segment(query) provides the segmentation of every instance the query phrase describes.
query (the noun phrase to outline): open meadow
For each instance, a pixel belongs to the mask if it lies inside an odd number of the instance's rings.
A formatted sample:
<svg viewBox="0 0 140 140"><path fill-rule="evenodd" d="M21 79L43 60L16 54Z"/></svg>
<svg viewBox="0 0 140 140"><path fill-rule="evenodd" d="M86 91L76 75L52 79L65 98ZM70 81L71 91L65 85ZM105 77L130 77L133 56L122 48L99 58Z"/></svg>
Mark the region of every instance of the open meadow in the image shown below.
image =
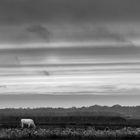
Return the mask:
<svg viewBox="0 0 140 140"><path fill-rule="evenodd" d="M140 137L140 128L133 128L127 127L129 128L124 128L116 130L95 130L95 128L91 127L86 128L88 129L80 128L50 128L44 129L40 128L36 129L26 129L28 128L22 129L18 128L8 129L1 129L0 132L0 139L6 139L4 140L13 139L20 139L18 140L27 139L25 140L30 139L67 139L83 139L102 140L122 140L127 139L138 140Z"/></svg>
<svg viewBox="0 0 140 140"><path fill-rule="evenodd" d="M80 108L78 109L68 108L70 109L66 109L58 108L60 109L45 108L39 109L6 109L0 110L0 139L11 140L15 139L19 140L26 139L26 140L31 139L38 139L36 140L42 139L46 140L46 139L50 140L54 139L69 140L75 139L74 140L84 139L90 140L88 139L97 140L120 140L129 139L138 140L140 137L140 120L137 118L133 118L124 116L116 113L102 112L98 112L90 111L86 107L86 112ZM29 128L25 124L24 128L21 128L21 119L24 119L22 118L27 118L33 120L36 126L35 128Z"/></svg>

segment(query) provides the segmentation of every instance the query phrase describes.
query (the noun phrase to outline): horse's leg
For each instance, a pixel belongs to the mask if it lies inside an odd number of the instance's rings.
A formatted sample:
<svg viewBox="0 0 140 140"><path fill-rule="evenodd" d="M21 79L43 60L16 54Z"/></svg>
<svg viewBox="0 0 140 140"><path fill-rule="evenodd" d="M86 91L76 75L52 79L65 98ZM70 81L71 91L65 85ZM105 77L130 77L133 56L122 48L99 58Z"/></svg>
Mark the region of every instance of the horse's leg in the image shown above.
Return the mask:
<svg viewBox="0 0 140 140"><path fill-rule="evenodd" d="M24 125L21 121L21 128L25 127L24 126Z"/></svg>
<svg viewBox="0 0 140 140"><path fill-rule="evenodd" d="M33 128L36 128L36 126L33 122L32 126L33 124Z"/></svg>
<svg viewBox="0 0 140 140"><path fill-rule="evenodd" d="M28 123L28 128L30 128L30 123Z"/></svg>

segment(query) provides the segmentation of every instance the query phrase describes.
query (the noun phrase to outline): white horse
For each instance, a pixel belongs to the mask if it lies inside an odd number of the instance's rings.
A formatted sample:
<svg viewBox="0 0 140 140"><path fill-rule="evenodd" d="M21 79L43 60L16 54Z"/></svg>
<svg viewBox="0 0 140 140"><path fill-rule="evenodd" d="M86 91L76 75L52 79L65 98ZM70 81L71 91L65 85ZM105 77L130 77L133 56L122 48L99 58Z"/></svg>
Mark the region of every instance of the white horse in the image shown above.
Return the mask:
<svg viewBox="0 0 140 140"><path fill-rule="evenodd" d="M29 126L27 127L30 128L31 127L36 128L34 121L31 119L21 119L21 128L24 128L25 125Z"/></svg>

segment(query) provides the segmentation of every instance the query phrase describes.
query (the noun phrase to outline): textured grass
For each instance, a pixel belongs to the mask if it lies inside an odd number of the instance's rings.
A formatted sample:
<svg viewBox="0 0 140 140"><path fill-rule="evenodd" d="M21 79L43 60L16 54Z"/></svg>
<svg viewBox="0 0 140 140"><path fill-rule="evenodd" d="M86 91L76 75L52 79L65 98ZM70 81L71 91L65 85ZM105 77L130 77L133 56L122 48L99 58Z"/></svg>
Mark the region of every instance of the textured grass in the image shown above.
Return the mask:
<svg viewBox="0 0 140 140"><path fill-rule="evenodd" d="M1 129L0 132L0 139L34 139L57 138L78 138L83 139L81 138L94 139L96 140L101 139L129 139L140 139L140 129L138 128L125 128L118 130L95 130L94 128L90 127L86 129L82 128L63 128L45 129L40 129L42 128L34 129L26 129L28 128L22 129L18 129L20 128L14 129Z"/></svg>

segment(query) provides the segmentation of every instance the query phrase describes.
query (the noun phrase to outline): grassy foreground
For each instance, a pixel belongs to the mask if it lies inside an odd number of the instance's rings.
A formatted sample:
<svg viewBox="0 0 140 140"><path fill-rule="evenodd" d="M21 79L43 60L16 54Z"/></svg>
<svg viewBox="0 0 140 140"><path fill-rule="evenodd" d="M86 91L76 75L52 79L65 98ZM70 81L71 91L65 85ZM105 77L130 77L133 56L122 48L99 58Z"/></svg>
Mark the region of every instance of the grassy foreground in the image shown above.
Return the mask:
<svg viewBox="0 0 140 140"><path fill-rule="evenodd" d="M14 129L1 129L0 132L0 139L33 139L31 138L35 139L52 138L86 138L90 139L91 138L96 140L97 139L117 139L127 138L131 139L139 139L140 137L140 128L125 128L118 130L95 130L94 128L90 127L86 129L82 128L56 128L44 129L40 128L36 129L26 129L28 128L22 129L18 128Z"/></svg>

